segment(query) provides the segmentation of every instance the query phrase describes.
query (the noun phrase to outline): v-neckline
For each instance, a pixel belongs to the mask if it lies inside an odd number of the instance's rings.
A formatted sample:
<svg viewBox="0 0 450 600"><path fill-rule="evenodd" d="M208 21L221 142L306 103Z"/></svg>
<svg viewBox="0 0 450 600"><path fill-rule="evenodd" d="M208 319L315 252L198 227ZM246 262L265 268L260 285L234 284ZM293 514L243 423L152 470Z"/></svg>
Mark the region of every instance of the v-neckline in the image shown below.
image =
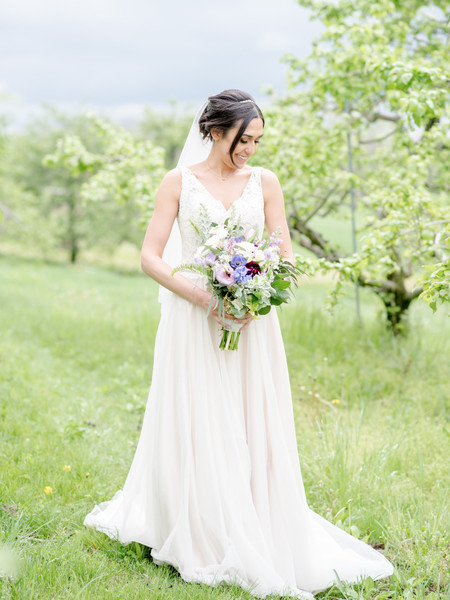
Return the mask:
<svg viewBox="0 0 450 600"><path fill-rule="evenodd" d="M251 167L251 172L247 182L243 189L243 190L240 196L230 204L228 210L223 203L212 194L200 180L192 171L189 167L185 167L202 188L203 188L214 201L221 205L221 206L227 214L232 208L245 194L248 188L254 172L254 167Z"/></svg>

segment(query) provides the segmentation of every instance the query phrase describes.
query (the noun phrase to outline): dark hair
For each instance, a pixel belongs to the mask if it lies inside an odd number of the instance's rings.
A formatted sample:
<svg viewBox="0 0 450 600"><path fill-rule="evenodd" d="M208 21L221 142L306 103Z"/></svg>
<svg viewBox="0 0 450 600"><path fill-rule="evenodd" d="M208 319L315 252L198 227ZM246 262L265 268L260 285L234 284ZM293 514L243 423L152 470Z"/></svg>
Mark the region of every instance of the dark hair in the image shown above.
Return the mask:
<svg viewBox="0 0 450 600"><path fill-rule="evenodd" d="M229 153L234 165L233 153L241 137L251 120L260 117L265 124L263 115L260 109L250 94L237 89L229 89L208 98L208 103L199 120L199 124L200 132L204 139L208 138L212 140L211 129L217 129L224 134L242 120L241 125L231 145Z"/></svg>

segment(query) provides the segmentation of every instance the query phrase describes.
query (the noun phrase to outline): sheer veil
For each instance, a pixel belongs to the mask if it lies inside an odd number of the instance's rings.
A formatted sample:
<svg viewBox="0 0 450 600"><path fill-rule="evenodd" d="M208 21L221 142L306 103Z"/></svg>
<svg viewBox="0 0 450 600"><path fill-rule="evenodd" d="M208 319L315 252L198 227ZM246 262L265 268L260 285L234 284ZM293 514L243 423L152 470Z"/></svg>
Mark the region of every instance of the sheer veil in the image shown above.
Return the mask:
<svg viewBox="0 0 450 600"><path fill-rule="evenodd" d="M212 147L212 142L209 140L204 140L201 135L199 129L199 120L209 101L205 101L197 112L191 127L178 161L177 167L184 166L188 166L202 161L206 159ZM163 260L173 267L180 263L182 254L181 241L181 237L177 220L175 220L168 240L163 253ZM163 286L160 286L158 300L162 304L172 296L172 292Z"/></svg>

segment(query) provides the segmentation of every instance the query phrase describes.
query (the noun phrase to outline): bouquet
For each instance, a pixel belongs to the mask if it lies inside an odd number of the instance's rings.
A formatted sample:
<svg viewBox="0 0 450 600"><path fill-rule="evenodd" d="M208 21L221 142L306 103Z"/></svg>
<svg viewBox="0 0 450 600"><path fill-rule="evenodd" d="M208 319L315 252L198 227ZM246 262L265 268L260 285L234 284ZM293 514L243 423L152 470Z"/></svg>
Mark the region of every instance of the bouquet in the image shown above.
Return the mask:
<svg viewBox="0 0 450 600"><path fill-rule="evenodd" d="M292 295L291 284L296 282L296 277L300 270L282 257L279 245L282 240L278 237L279 231L274 233L268 240L259 238L254 230L247 228L228 217L223 224L210 223L201 227L192 223L202 242L195 254L193 263L180 265L172 271L172 275L178 271L192 271L200 273L206 277L209 289L213 294L208 310L208 315L216 298L214 308L218 307L219 318L225 323L219 349L237 350L241 324L225 318L225 313L232 314L235 318L242 319L249 313L255 318L268 313L273 305L277 306L288 301Z"/></svg>

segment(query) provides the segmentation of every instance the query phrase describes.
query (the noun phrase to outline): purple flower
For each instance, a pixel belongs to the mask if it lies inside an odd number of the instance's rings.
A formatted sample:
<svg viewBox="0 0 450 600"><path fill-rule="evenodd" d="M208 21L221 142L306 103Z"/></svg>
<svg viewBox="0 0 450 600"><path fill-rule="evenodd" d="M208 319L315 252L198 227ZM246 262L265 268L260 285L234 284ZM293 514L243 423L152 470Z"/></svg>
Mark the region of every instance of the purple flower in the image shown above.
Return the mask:
<svg viewBox="0 0 450 600"><path fill-rule="evenodd" d="M216 256L211 250L206 256L204 259L204 264L210 266L216 261Z"/></svg>
<svg viewBox="0 0 450 600"><path fill-rule="evenodd" d="M234 238L227 238L224 243L224 247L225 251L230 252L232 251L234 247L236 242L235 242Z"/></svg>
<svg viewBox="0 0 450 600"><path fill-rule="evenodd" d="M243 241L243 237L241 236L237 237L234 238L236 243L239 243Z"/></svg>
<svg viewBox="0 0 450 600"><path fill-rule="evenodd" d="M274 232L270 237L270 246L275 245L279 246L282 242L283 241L282 238L276 236L276 232Z"/></svg>
<svg viewBox="0 0 450 600"><path fill-rule="evenodd" d="M216 265L215 273L215 277L218 282L228 286L235 283L235 279L231 268L227 269L222 265Z"/></svg>
<svg viewBox="0 0 450 600"><path fill-rule="evenodd" d="M241 284L246 282L251 279L251 275L250 275L248 270L245 265L236 267L233 274L236 281L236 283Z"/></svg>
<svg viewBox="0 0 450 600"><path fill-rule="evenodd" d="M278 261L279 255L279 247L277 246L272 246L264 250L264 256L266 260L271 261Z"/></svg>
<svg viewBox="0 0 450 600"><path fill-rule="evenodd" d="M246 265L247 260L242 255L236 254L232 259L230 263L233 268L236 269L237 267L241 267Z"/></svg>

